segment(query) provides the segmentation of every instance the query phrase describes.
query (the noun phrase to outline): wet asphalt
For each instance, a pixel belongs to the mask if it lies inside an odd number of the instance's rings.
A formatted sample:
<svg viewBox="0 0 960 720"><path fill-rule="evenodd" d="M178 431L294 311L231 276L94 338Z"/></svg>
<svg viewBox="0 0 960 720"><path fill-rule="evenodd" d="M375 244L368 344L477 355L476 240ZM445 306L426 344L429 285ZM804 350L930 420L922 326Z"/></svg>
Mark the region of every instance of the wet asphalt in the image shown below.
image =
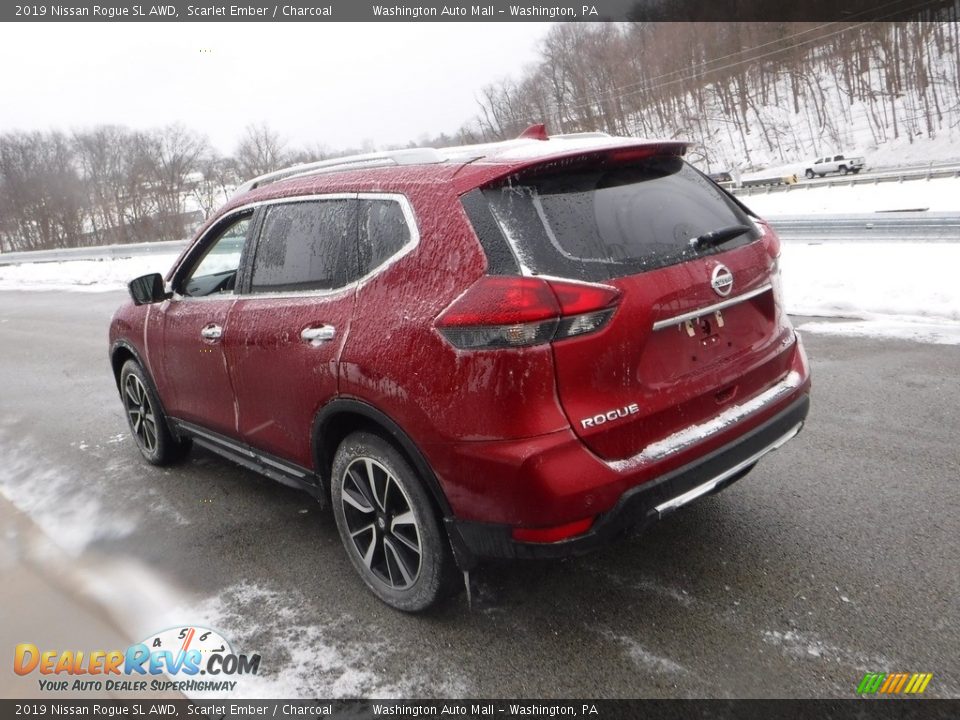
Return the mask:
<svg viewBox="0 0 960 720"><path fill-rule="evenodd" d="M71 554L135 562L182 599L181 622L214 624L239 647L262 653L263 676L245 692L288 696L651 697L852 697L864 672L933 672L927 695L960 697L960 347L805 334L814 376L813 407L804 432L733 487L673 515L651 529L592 555L567 561L487 566L477 574L473 608L459 594L429 616L408 616L388 609L363 588L343 552L332 517L307 497L196 448L183 465L161 470L142 463L128 432L107 361L107 324L122 293L0 293L0 491ZM131 583L109 592L134 606L147 586ZM17 607L4 611L4 622L17 622Z"/></svg>

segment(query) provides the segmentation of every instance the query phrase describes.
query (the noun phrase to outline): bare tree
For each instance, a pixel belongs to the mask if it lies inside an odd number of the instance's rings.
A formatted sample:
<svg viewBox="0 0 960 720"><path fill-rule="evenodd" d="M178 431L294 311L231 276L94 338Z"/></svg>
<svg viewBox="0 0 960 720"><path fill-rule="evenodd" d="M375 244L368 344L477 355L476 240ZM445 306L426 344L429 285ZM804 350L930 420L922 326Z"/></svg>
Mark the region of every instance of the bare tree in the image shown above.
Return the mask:
<svg viewBox="0 0 960 720"><path fill-rule="evenodd" d="M60 132L35 133L12 133L0 136L0 212L9 217L4 224L5 239L3 245L12 249L32 249L79 246L84 242L84 222L83 209L85 202L82 184L74 162L74 154L68 138Z"/></svg>
<svg viewBox="0 0 960 720"><path fill-rule="evenodd" d="M199 168L202 178L191 188L191 195L203 212L205 219L211 217L217 208L227 201L234 190L241 181L237 171L235 161L231 158L224 158L212 151L200 161Z"/></svg>
<svg viewBox="0 0 960 720"><path fill-rule="evenodd" d="M248 125L235 151L235 158L240 174L243 178L248 179L280 169L287 164L285 150L287 143L282 137L265 123Z"/></svg>
<svg viewBox="0 0 960 720"><path fill-rule="evenodd" d="M166 239L181 239L186 233L186 219L184 215L184 203L187 193L199 179L198 175L201 160L209 150L209 144L206 138L180 124L174 124L145 135L140 145L149 178L147 191L156 211L157 227L160 237Z"/></svg>

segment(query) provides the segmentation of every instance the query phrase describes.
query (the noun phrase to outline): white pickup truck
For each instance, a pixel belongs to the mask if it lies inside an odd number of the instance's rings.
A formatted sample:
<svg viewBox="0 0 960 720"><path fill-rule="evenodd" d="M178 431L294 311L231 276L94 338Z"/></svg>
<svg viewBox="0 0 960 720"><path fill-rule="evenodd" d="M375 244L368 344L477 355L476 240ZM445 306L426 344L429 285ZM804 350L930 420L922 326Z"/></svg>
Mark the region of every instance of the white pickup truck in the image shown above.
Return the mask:
<svg viewBox="0 0 960 720"><path fill-rule="evenodd" d="M864 157L846 157L840 153L836 155L826 156L817 159L810 165L806 168L804 173L807 179L812 179L815 175L821 177L828 173L834 173L838 172L842 175L846 175L849 173L857 174L865 165Z"/></svg>

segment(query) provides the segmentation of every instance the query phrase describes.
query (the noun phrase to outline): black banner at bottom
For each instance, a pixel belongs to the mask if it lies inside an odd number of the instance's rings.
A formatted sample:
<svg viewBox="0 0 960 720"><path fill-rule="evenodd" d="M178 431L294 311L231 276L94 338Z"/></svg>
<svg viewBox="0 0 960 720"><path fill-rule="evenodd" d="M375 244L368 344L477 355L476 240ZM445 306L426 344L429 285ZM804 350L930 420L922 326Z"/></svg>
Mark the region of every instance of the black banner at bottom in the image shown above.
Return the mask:
<svg viewBox="0 0 960 720"><path fill-rule="evenodd" d="M794 720L921 720L960 719L960 699L940 700L903 699L795 700L445 700L202 700L85 700L0 700L0 719L29 718L40 720L70 717L141 719L165 717L179 719L225 720L259 718L306 719L333 718L423 718L441 720L452 718L594 718L606 720L622 718L642 718L654 720L769 720L783 718Z"/></svg>

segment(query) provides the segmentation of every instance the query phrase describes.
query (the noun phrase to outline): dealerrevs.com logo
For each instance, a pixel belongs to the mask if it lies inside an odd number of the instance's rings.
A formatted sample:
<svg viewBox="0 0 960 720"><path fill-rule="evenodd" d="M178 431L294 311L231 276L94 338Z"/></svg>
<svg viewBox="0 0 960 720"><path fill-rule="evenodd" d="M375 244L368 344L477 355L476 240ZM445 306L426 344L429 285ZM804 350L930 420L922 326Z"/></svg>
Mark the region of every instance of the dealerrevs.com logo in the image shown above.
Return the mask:
<svg viewBox="0 0 960 720"><path fill-rule="evenodd" d="M123 650L68 650L42 649L31 643L17 644L14 656L14 672L21 677L39 673L38 683L41 691L174 691L185 692L234 691L238 680L227 679L246 674L257 674L261 658L259 654L237 654L220 634L209 628L186 626L167 629Z"/></svg>

